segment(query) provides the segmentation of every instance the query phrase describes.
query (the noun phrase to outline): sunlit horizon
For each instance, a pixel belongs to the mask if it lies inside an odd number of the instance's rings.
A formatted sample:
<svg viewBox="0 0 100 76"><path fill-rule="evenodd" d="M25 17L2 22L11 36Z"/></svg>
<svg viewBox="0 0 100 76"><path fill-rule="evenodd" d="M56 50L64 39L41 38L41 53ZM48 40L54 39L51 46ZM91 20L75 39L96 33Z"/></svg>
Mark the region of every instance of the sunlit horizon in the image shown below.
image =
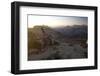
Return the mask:
<svg viewBox="0 0 100 76"><path fill-rule="evenodd" d="M68 16L63 17L65 16L54 16L40 15L28 15L28 28L33 28L35 26L46 25L53 28L57 27L66 26L79 25L87 25L88 23L88 18L86 17L82 17Z"/></svg>

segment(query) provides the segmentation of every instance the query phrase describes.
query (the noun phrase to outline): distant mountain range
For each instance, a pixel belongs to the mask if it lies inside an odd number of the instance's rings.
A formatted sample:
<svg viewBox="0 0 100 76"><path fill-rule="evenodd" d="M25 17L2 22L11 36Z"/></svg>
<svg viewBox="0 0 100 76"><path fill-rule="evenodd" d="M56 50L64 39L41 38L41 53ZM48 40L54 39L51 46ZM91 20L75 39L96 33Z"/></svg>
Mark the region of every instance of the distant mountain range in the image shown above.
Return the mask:
<svg viewBox="0 0 100 76"><path fill-rule="evenodd" d="M88 29L87 25L74 25L72 26L68 26L57 28L53 29L56 30L58 32L62 33L65 37L70 38L83 38L87 39L87 33L88 35L87 31L88 33Z"/></svg>
<svg viewBox="0 0 100 76"><path fill-rule="evenodd" d="M43 25L44 26L40 25L41 26L34 26L33 28L29 28L29 30L28 31L32 33L30 36L34 35L32 36L37 39L40 38L42 38L44 34L45 35L50 35L48 36L55 40L61 41L63 39L86 39L87 40L88 33L88 29L87 25L76 25L61 27L57 28L53 28Z"/></svg>

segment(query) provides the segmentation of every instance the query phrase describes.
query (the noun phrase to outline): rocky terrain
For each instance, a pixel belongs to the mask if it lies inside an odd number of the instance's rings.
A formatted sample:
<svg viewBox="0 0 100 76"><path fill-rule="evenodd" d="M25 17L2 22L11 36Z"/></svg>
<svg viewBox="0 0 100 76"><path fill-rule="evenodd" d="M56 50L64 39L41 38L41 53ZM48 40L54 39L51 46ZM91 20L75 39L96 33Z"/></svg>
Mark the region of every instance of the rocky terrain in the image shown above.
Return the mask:
<svg viewBox="0 0 100 76"><path fill-rule="evenodd" d="M87 26L83 25L79 25L75 26L77 25L70 27L72 26L68 27L68 25L65 29L65 27L61 28L51 28L45 25L41 25L39 26L35 26L32 28L28 28L28 60L46 60L61 59L73 59L86 58L88 57L87 53L88 55L87 44L86 45L87 38Z"/></svg>

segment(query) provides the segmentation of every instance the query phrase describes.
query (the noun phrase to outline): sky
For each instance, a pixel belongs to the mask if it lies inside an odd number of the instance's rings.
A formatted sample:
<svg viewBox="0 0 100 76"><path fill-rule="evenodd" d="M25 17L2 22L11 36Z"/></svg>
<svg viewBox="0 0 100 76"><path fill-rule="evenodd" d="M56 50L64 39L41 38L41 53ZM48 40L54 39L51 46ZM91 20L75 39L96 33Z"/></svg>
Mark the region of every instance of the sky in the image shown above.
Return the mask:
<svg viewBox="0 0 100 76"><path fill-rule="evenodd" d="M43 15L28 15L28 27L31 28L37 25L37 26L40 25L46 25L50 27L57 27L66 26L79 25L87 25L88 23L88 18L87 17L83 17L71 16L57 16Z"/></svg>

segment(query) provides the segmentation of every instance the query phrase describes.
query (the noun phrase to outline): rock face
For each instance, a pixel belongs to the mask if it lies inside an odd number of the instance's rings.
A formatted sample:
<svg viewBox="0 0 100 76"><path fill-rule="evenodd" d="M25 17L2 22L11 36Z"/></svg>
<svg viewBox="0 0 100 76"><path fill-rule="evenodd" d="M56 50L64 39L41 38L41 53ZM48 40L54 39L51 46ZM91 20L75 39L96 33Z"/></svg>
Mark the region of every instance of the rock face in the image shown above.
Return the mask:
<svg viewBox="0 0 100 76"><path fill-rule="evenodd" d="M34 28L28 28L28 60L46 60L61 59L73 59L86 58L88 57L87 52L87 47L83 47L82 43L83 44L84 42L84 46L88 45L86 43L86 39L84 34L80 34L84 37L81 39L80 37L76 39L75 37L75 40L73 36L72 40L70 37L70 40L68 36L67 38L67 34L65 37L65 33L66 33L68 32L61 33L63 32L59 32L62 30L54 29L53 29L47 26L34 26ZM87 32L86 30L85 32ZM78 40L80 41L77 41ZM68 41L70 42L67 42Z"/></svg>

